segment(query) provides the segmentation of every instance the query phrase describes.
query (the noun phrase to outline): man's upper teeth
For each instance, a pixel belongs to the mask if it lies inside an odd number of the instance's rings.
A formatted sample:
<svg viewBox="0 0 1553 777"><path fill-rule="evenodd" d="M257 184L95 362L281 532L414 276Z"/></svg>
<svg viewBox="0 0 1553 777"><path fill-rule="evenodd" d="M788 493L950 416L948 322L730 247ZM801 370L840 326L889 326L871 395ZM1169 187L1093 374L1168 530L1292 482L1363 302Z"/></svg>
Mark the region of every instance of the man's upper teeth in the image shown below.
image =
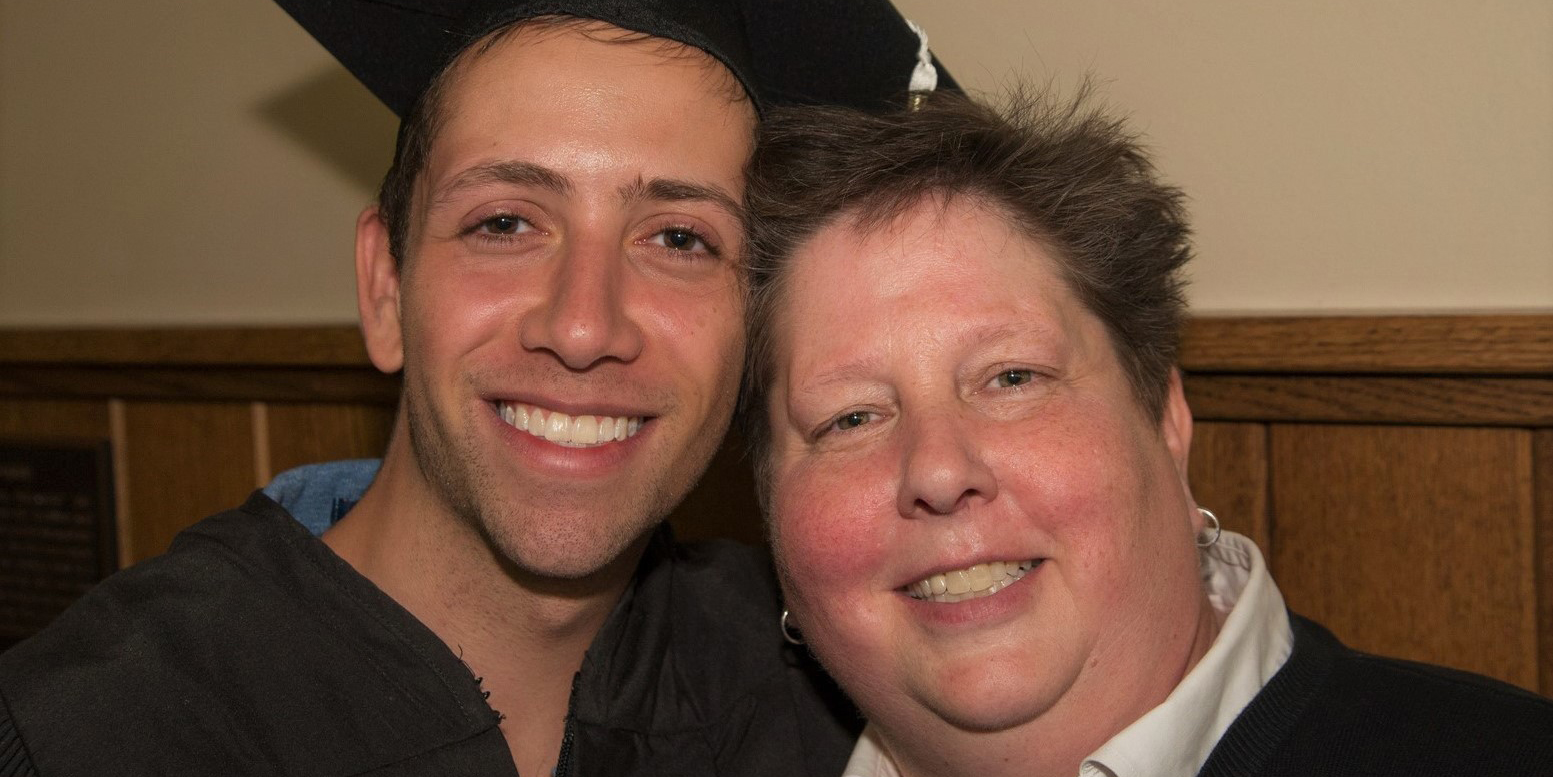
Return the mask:
<svg viewBox="0 0 1553 777"><path fill-rule="evenodd" d="M1022 577L1037 565L1037 560L999 561L977 564L967 568L934 575L905 587L905 591L913 598L938 602L956 602L971 598L989 596L1005 588Z"/></svg>
<svg viewBox="0 0 1553 777"><path fill-rule="evenodd" d="M637 433L642 423L641 417L626 417L587 415L574 416L525 404L502 402L500 406L501 417L508 424L531 435L564 445L594 445L623 440Z"/></svg>

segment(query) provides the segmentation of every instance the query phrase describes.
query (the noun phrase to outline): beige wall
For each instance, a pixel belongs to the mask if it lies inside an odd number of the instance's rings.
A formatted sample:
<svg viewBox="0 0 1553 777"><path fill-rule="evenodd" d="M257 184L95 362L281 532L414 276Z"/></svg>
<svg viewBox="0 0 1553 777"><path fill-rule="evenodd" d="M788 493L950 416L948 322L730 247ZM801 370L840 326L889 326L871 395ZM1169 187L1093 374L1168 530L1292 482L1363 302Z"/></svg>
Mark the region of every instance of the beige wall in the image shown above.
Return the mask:
<svg viewBox="0 0 1553 777"><path fill-rule="evenodd" d="M0 0L0 325L311 323L351 321L355 315L351 252L355 215L368 200L391 154L394 118L269 0L66 0Z"/></svg>
<svg viewBox="0 0 1553 777"><path fill-rule="evenodd" d="M1067 87L1091 73L1155 147L1163 173L1190 193L1199 236L1192 297L1196 311L1553 310L1553 5L1543 0L1311 0L1278 4L1220 0L1039 3L1026 0L897 0L930 31L935 49L965 85L988 90L1017 77ZM367 200L391 150L393 118L267 0L0 1L0 326L340 322L354 318L349 264L353 216Z"/></svg>
<svg viewBox="0 0 1553 777"><path fill-rule="evenodd" d="M1032 2L1028 0L976 0L974 14L956 10L973 5L939 0L896 0L929 31L934 47L967 85L991 89L1015 76L1070 85L1091 72L1103 83L1110 102L1127 111L1152 144L1165 175L1191 194L1198 236L1192 302L1199 312L1249 311L1553 309L1553 4L1545 0L1305 0L1273 2L1238 0Z"/></svg>

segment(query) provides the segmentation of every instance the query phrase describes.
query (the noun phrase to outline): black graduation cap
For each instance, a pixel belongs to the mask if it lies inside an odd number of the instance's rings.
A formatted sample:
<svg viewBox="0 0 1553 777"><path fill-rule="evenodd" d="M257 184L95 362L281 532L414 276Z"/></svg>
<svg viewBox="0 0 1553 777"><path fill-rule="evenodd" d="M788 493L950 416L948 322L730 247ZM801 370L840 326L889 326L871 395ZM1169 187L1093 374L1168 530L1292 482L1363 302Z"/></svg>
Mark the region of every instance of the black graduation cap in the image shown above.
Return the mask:
<svg viewBox="0 0 1553 777"><path fill-rule="evenodd" d="M555 14L600 20L625 29L677 41L701 49L728 67L760 107L801 104L841 105L867 109L884 108L910 88L932 88L930 75L917 66L925 45L889 0L275 0L396 114L403 118L440 70L462 49L496 27L521 19ZM936 67L937 88L958 89L942 67Z"/></svg>

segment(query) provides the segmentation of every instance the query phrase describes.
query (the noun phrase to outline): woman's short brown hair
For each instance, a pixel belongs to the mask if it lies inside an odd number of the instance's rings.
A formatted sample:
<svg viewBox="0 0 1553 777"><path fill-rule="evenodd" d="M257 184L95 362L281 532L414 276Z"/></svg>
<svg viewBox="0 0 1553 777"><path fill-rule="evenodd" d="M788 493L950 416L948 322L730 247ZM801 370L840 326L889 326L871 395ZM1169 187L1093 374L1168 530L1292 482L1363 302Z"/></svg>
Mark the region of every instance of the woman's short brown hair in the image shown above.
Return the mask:
<svg viewBox="0 0 1553 777"><path fill-rule="evenodd" d="M879 115L832 108L773 110L762 126L746 198L751 223L747 247L751 281L749 357L741 412L746 438L757 448L757 468L763 468L766 436L766 390L774 376L774 318L782 302L784 269L794 252L821 230L846 218L865 230L880 227L927 198L975 197L999 208L1019 230L1050 251L1078 299L1104 323L1138 401L1156 420L1160 415L1176 359L1184 302L1181 269L1191 254L1182 192L1159 181L1143 148L1119 120L1087 106L1087 88L1070 101L1019 91L998 108L952 92L930 94L917 109Z"/></svg>

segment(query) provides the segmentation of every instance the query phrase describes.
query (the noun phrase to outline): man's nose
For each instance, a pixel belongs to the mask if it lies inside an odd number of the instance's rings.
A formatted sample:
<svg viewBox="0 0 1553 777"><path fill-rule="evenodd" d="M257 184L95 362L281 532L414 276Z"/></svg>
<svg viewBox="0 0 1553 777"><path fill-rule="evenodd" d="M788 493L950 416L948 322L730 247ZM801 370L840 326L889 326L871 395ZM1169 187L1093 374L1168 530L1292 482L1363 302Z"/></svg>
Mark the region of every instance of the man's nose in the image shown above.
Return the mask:
<svg viewBox="0 0 1553 777"><path fill-rule="evenodd" d="M604 360L633 361L643 348L643 335L627 306L629 277L622 248L601 243L581 242L567 247L542 281L546 286L537 305L526 313L520 332L521 345L526 349L550 351L571 370L585 370Z"/></svg>
<svg viewBox="0 0 1553 777"><path fill-rule="evenodd" d="M923 517L935 515L950 515L980 501L990 501L996 497L998 484L993 470L988 466L976 432L978 425L950 407L919 415L905 425L903 431L907 437L903 446L902 475L898 496L898 509L903 517Z"/></svg>

